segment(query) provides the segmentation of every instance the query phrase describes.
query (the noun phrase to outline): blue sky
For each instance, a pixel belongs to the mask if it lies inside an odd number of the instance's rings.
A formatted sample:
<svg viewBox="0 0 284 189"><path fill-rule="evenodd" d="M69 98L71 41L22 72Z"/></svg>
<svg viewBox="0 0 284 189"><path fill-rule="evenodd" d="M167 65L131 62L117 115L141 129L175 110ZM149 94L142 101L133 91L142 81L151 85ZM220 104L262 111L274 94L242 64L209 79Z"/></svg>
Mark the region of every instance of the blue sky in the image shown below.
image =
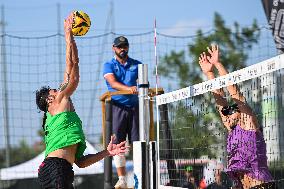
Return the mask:
<svg viewBox="0 0 284 189"><path fill-rule="evenodd" d="M196 29L201 28L210 30L212 24L214 12L219 12L223 17L229 26L235 21L239 22L242 26L251 24L253 19L257 19L260 25L265 25L267 23L263 8L260 0L193 0L178 0L174 1L164 0L145 0L141 1L133 0L113 0L114 4L114 9L113 26L115 32L124 34L137 33L153 30L154 18L156 18L158 31L170 35L192 35ZM71 10L82 10L88 13L92 21L92 27L88 35L98 35L104 33L108 15L110 11L110 0L99 0L95 1L85 0L51 0L47 1L37 0L0 0L0 4L4 5L5 9L6 32L13 35L22 36L43 36L57 33L58 29L56 4L60 1L60 17L62 21L68 14Z"/></svg>

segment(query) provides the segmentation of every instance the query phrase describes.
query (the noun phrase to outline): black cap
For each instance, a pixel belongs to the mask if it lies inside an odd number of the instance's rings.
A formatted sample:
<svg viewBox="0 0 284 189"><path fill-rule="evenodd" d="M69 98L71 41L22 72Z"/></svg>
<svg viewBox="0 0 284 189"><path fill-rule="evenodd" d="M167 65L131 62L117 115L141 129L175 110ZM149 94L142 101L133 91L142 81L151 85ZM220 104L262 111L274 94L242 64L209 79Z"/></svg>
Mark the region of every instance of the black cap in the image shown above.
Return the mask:
<svg viewBox="0 0 284 189"><path fill-rule="evenodd" d="M116 46L125 45L129 46L128 39L127 38L123 36L118 36L120 37L117 37L114 39L113 46L118 47Z"/></svg>

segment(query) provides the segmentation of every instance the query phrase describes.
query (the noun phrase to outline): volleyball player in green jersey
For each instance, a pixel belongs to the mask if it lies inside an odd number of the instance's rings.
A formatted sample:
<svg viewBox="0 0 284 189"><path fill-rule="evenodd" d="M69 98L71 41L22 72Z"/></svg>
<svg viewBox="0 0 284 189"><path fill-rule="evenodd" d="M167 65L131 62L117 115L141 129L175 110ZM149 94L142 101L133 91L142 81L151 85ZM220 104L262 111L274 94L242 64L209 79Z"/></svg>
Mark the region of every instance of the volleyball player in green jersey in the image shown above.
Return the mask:
<svg viewBox="0 0 284 189"><path fill-rule="evenodd" d="M39 182L42 188L55 189L72 189L73 187L74 174L72 166L74 163L81 168L86 167L108 156L112 156L125 153L128 149L125 145L125 141L118 144L113 144L114 136L111 137L111 140L106 150L104 150L96 154L90 154L83 157L83 153L86 148L85 137L82 128L82 123L76 112L70 97L75 91L79 82L79 60L77 47L71 30L73 19L73 13L71 13L65 21L64 26L66 46L66 69L64 75L64 81L58 90L47 87L43 87L36 92L36 102L39 109L44 112L43 124L43 128L45 132L45 145L46 143L45 159L40 166L38 172Z"/></svg>

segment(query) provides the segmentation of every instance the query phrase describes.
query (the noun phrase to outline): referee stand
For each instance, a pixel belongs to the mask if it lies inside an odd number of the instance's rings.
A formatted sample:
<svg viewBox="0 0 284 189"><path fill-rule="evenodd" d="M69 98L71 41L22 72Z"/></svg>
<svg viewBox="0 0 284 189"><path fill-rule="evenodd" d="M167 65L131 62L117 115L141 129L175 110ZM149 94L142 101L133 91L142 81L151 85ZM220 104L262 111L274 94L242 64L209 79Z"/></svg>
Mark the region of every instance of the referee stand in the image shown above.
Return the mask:
<svg viewBox="0 0 284 189"><path fill-rule="evenodd" d="M157 186L157 166L156 143L154 140L155 128L154 129L153 104L153 100L151 100L156 94L160 94L164 93L162 88L155 89L153 88L149 90L148 77L142 79L146 82L140 83L141 75L147 76L148 72L143 69L148 69L146 64L142 64L143 68L139 65L138 69L139 73L142 71L145 73L137 74L140 78L138 83L139 93L139 131L140 137L139 141L135 141L133 144L133 155L134 175L134 179L133 188L137 188L146 189L151 188L155 189L158 187L150 187L150 184ZM104 148L106 148L111 137L112 133L112 106L111 102L112 96L119 95L129 95L133 94L129 91L120 91L110 92L108 91L101 96L100 100L102 104L102 124L103 142ZM113 178L112 161L112 157L108 157L104 159L104 189L113 189L112 176Z"/></svg>

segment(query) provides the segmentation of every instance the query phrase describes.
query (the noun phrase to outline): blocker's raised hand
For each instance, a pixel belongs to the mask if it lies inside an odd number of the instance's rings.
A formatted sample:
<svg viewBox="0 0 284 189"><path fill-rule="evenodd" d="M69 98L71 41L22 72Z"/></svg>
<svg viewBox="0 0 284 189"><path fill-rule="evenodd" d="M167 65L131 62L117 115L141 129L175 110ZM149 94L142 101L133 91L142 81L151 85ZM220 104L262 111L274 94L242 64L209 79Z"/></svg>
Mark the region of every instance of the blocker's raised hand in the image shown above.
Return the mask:
<svg viewBox="0 0 284 189"><path fill-rule="evenodd" d="M209 52L210 56L207 56L208 61L212 64L215 64L219 62L219 50L218 45L213 45L215 44L211 45L211 50L208 46L207 48L208 52Z"/></svg>
<svg viewBox="0 0 284 189"><path fill-rule="evenodd" d="M214 71L213 70L213 64L211 64L208 60L205 52L204 52L200 54L199 58L199 62L202 72L206 74L206 73Z"/></svg>

